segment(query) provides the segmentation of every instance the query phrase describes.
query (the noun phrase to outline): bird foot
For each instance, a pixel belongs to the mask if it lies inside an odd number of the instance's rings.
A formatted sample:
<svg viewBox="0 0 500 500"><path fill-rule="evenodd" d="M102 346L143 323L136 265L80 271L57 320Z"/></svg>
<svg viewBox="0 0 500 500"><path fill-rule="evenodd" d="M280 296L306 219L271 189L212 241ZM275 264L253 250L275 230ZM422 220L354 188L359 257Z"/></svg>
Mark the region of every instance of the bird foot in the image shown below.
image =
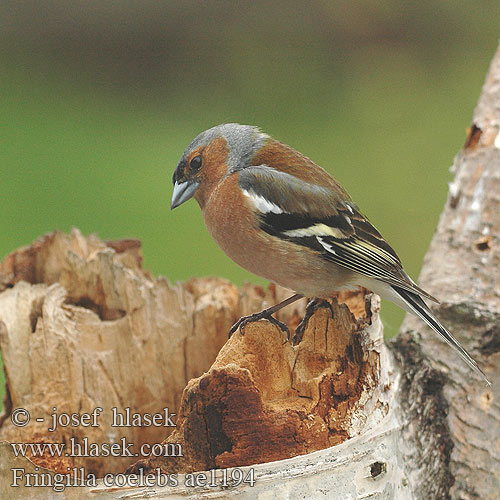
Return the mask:
<svg viewBox="0 0 500 500"><path fill-rule="evenodd" d="M305 329L306 328L310 318L311 318L318 308L326 308L330 309L332 319L334 317L334 313L331 304L327 300L321 299L313 299L308 302L306 308L304 318L300 322L296 328L293 336L291 342L292 345L296 345L301 342Z"/></svg>
<svg viewBox="0 0 500 500"><path fill-rule="evenodd" d="M244 335L244 330L245 326L249 323L258 321L262 319L265 319L279 328L286 334L286 342L290 341L290 332L286 324L278 320L265 310L258 313L256 313L246 316L240 318L230 329L228 334L228 338L231 338L232 334L239 328L241 335Z"/></svg>

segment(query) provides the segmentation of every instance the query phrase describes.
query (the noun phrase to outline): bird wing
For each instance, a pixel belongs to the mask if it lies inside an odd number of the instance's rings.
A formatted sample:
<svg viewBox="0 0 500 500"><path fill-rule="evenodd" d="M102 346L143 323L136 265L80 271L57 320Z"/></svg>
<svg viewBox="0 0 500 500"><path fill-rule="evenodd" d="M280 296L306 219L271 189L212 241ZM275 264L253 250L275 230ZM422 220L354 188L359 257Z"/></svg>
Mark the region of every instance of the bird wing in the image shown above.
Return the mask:
<svg viewBox="0 0 500 500"><path fill-rule="evenodd" d="M395 252L375 228L359 211L346 192L336 183L329 186L311 184L286 173L264 165L248 167L238 172L240 186L256 211L261 229L272 236L305 246L315 251L323 258L347 269L366 276L412 292L437 302L437 300L415 284L403 269L400 260Z"/></svg>

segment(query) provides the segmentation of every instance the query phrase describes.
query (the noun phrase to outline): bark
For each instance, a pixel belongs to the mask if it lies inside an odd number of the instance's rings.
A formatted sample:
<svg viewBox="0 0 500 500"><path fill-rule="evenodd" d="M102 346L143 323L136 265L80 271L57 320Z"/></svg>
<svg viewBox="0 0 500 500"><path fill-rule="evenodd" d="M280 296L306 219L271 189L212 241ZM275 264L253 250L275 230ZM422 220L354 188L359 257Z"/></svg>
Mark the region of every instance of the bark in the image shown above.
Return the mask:
<svg viewBox="0 0 500 500"><path fill-rule="evenodd" d="M140 244L133 240L106 243L73 230L70 236L55 232L8 256L0 265L0 340L7 384L4 416L0 418L0 460L0 497L43 498L51 489L11 485L15 466L38 477L47 470L66 473L68 467L84 467L87 474L121 473L128 467L129 479L150 473L173 474L178 484L151 488L119 485L111 489L103 483L65 490L62 498L255 498L500 499L500 287L500 50L491 66L464 149L457 156L448 200L424 264L420 284L444 301L434 309L478 361L494 385L490 389L445 345L418 320L408 316L390 352L383 343L377 297L364 291L333 297L330 308L319 308L312 317L298 346L285 345L282 331L265 321L250 325L227 341L227 331L237 318L284 299L288 291L272 286L268 291L249 285L239 290L222 279L196 279L172 286L165 278L155 279L141 268ZM132 442L134 452L144 443L162 443L164 450L182 451L182 456L146 457L82 457L54 455L15 457L10 442L84 442L86 437L90 443ZM176 413L175 425L112 427L112 407L122 414L127 406L135 414ZM70 425L48 432L54 406L59 413L91 413L96 406L104 408L96 426ZM304 313L303 301L279 312L292 331ZM33 420L22 428L11 422L17 408L28 409ZM191 472L217 469L214 480L208 472L200 473L210 484L194 486ZM256 483L237 483L239 475Z"/></svg>

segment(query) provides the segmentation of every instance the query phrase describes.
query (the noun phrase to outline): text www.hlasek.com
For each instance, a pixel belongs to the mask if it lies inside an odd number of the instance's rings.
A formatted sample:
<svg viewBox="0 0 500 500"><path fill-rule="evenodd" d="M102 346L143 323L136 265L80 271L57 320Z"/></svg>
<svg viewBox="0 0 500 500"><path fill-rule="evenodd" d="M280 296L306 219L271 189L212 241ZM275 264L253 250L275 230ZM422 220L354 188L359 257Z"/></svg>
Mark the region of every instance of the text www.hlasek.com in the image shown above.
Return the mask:
<svg viewBox="0 0 500 500"><path fill-rule="evenodd" d="M12 443L11 445L13 452L16 457L30 455L37 457L41 457L46 454L59 457L106 457L110 456L115 457L145 457L149 456L160 457L182 457L182 448L180 443L143 443L140 447L139 452L132 452L133 443L127 443L125 438L121 438L119 443L93 443L88 441L88 438L83 438L80 443L76 438L70 438L68 445L65 443Z"/></svg>

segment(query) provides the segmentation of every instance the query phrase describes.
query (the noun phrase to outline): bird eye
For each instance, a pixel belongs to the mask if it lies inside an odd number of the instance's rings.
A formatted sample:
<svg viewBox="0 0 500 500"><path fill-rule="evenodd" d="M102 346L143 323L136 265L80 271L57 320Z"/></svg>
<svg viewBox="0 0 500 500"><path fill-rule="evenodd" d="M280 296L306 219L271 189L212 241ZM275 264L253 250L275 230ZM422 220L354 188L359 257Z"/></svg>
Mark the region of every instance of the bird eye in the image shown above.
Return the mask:
<svg viewBox="0 0 500 500"><path fill-rule="evenodd" d="M190 162L190 168L192 171L196 171L200 169L202 164L202 160L200 155L196 155L198 156L193 157Z"/></svg>

